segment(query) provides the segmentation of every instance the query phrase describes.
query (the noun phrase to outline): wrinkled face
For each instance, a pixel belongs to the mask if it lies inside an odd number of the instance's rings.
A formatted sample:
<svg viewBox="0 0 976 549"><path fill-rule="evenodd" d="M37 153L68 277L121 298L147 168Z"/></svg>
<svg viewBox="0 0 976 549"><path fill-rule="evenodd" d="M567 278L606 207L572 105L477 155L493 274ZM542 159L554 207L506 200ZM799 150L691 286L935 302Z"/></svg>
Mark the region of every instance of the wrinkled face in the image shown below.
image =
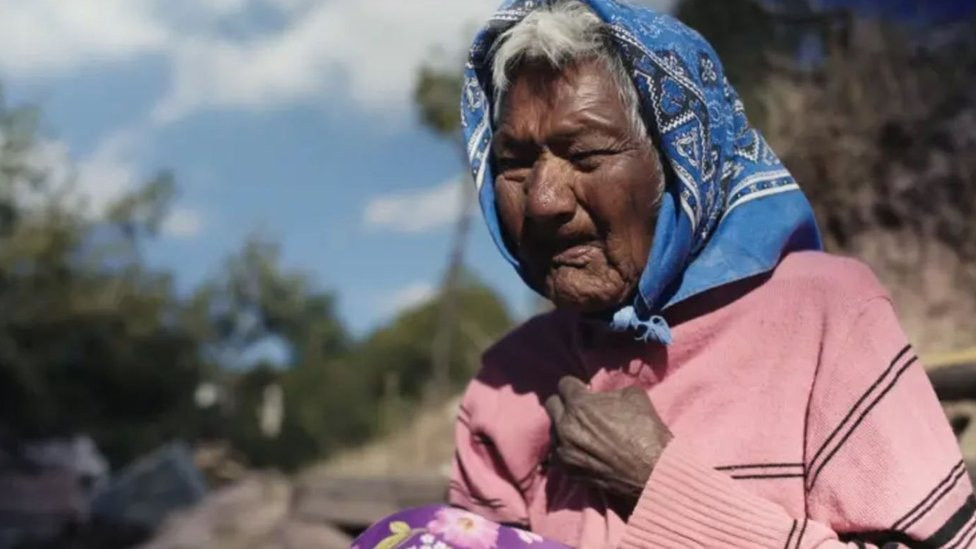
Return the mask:
<svg viewBox="0 0 976 549"><path fill-rule="evenodd" d="M648 257L652 239L661 177L657 155L650 141L634 135L614 80L602 63L584 61L558 71L540 64L525 65L518 72L505 98L493 146L496 178L495 193L498 212L508 246L519 260L529 284L559 307L594 313L612 310L632 298Z"/></svg>

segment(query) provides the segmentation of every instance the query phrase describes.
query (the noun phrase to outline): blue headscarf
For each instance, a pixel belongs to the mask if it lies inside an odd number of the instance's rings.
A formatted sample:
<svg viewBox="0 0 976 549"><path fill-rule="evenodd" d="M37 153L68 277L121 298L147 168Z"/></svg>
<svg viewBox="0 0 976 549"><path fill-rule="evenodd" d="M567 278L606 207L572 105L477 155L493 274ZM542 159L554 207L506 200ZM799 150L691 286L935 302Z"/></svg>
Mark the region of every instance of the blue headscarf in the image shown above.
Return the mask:
<svg viewBox="0 0 976 549"><path fill-rule="evenodd" d="M709 289L771 271L785 254L793 250L820 249L821 242L811 208L795 181L759 132L748 124L741 101L725 77L722 66L711 46L697 33L670 16L614 0L582 0L607 24L617 51L628 67L639 97L645 124L651 129L669 175L648 260L638 284L636 299L616 312L610 324L615 330L635 330L640 340L671 343L670 329L660 314L666 308ZM505 245L497 215L490 158L492 134L492 48L499 35L545 3L539 0L507 0L476 37L466 67L461 109L468 157L489 231L503 256L522 274L518 260Z"/></svg>

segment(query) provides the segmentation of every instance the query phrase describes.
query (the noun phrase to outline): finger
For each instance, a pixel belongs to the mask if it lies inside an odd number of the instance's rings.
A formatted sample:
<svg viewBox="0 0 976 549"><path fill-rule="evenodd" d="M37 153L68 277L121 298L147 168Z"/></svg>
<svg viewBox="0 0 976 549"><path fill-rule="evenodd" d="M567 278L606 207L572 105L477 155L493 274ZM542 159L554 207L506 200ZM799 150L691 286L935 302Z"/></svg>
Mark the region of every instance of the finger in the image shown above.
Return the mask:
<svg viewBox="0 0 976 549"><path fill-rule="evenodd" d="M565 444L561 444L555 448L555 456L560 462L572 470L585 471L589 470L587 458L584 453L569 445Z"/></svg>
<svg viewBox="0 0 976 549"><path fill-rule="evenodd" d="M572 476L584 477L592 479L601 479L608 482L615 474L604 464L596 460L584 453L571 448L561 448L556 450L556 457L565 467L567 471Z"/></svg>
<svg viewBox="0 0 976 549"><path fill-rule="evenodd" d="M559 423L563 416L565 409L564 405L559 395L552 395L545 401L544 406L553 426L557 425Z"/></svg>
<svg viewBox="0 0 976 549"><path fill-rule="evenodd" d="M629 398L635 398L642 397L646 398L646 394L645 390L640 387L636 385L632 385L621 390L621 394Z"/></svg>
<svg viewBox="0 0 976 549"><path fill-rule="evenodd" d="M579 379L571 376L564 376L559 380L558 385L559 393L566 401L575 400L588 393L588 387Z"/></svg>
<svg viewBox="0 0 976 549"><path fill-rule="evenodd" d="M631 386L622 390L621 395L625 400L646 408L651 409L652 407L650 400L645 390L637 386Z"/></svg>

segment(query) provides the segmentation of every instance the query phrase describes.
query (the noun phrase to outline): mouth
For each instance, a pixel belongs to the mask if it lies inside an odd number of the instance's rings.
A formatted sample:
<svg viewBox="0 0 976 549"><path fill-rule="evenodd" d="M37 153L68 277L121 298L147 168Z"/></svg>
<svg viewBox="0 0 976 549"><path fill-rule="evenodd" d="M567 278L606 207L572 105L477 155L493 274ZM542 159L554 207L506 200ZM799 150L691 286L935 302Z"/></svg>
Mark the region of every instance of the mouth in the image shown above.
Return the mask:
<svg viewBox="0 0 976 549"><path fill-rule="evenodd" d="M579 268L585 266L593 259L596 254L600 253L601 248L597 242L592 241L590 242L578 243L572 244L558 252L552 257L551 264L556 267L566 266Z"/></svg>

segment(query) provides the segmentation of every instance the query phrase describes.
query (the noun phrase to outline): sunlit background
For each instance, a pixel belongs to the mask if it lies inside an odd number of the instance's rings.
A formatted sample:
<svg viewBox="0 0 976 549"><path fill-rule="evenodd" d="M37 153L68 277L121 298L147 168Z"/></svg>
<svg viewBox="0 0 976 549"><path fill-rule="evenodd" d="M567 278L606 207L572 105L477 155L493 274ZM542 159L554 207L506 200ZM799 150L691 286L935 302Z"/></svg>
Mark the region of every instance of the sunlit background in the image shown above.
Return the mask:
<svg viewBox="0 0 976 549"><path fill-rule="evenodd" d="M467 195L456 120L459 73L467 43L498 2L491 0L0 0L0 547L130 547L157 537L152 547L217 547L209 536L223 531L222 547L252 547L264 538L297 547L339 547L386 508L439 497L451 449L450 430L456 396L476 369L481 350L545 304L531 294L497 253ZM967 351L976 340L976 67L972 0L658 0L643 3L678 14L713 41L753 118L809 192L831 250L864 258L892 290L912 339L937 365L976 362ZM968 418L969 405L956 403L949 414ZM243 508L267 520L239 519Z"/></svg>
<svg viewBox="0 0 976 549"><path fill-rule="evenodd" d="M307 272L317 285L336 291L340 315L354 333L360 334L434 294L445 265L450 228L458 213L459 157L452 144L418 124L412 95L420 66L431 62L454 67L478 23L490 14L496 2L254 0L163 1L121 0L102 2L4 2L0 22L0 63L8 105L34 104L42 110L43 147L52 162L72 162L77 171L79 191L90 197L96 212L161 169L172 170L179 193L161 227L161 238L146 244L148 262L173 271L179 289L186 292L220 269L220 258L234 251L251 232L267 235L281 244L282 265ZM525 294L479 231L470 254L471 266L500 288L514 305L526 300Z"/></svg>

